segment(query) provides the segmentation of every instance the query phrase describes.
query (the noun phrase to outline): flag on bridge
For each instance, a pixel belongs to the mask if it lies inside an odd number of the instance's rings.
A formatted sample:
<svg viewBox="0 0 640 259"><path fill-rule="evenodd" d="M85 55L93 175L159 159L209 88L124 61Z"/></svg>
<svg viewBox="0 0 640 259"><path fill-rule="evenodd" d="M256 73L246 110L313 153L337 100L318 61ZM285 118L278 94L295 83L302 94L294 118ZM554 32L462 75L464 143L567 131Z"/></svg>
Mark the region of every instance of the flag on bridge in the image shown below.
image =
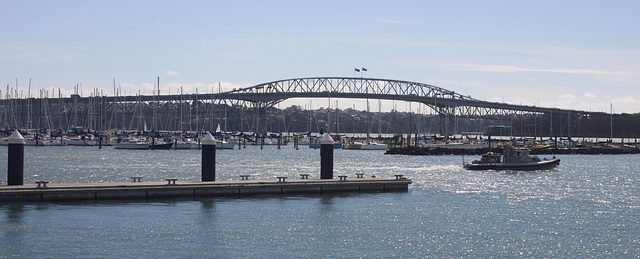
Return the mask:
<svg viewBox="0 0 640 259"><path fill-rule="evenodd" d="M360 69L363 71L367 71L367 69L363 67Z"/></svg>
<svg viewBox="0 0 640 259"><path fill-rule="evenodd" d="M360 72L360 69L356 68L354 68L355 70L355 72Z"/></svg>

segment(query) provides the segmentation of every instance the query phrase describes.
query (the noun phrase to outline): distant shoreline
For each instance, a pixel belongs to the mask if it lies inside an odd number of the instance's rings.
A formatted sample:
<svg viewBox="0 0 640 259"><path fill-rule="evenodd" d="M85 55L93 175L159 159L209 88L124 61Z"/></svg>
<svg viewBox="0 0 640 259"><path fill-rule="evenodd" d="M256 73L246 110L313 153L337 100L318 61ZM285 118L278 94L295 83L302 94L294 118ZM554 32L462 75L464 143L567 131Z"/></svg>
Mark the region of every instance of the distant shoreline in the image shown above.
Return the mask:
<svg viewBox="0 0 640 259"><path fill-rule="evenodd" d="M440 148L439 147L433 148L409 147L402 147L400 148L392 148L386 151L385 154L396 155L481 155L490 152L495 152L502 153L502 148L491 148L462 149ZM531 154L546 154L550 155L559 154L592 155L609 154L640 154L640 149L636 148L575 148L571 149L563 148L556 149L552 148L546 148L544 149L539 149L531 150Z"/></svg>

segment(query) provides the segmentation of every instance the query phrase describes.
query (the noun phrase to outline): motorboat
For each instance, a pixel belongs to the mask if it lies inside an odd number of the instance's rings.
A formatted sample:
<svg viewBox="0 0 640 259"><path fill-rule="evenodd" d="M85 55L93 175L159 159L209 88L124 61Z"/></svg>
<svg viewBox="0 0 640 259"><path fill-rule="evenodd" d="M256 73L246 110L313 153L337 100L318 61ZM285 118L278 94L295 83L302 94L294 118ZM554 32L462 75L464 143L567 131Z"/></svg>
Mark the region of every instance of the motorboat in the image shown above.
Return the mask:
<svg viewBox="0 0 640 259"><path fill-rule="evenodd" d="M385 150L387 149L387 145L383 143L375 142L364 142L356 141L349 144L345 144L345 149L360 150Z"/></svg>
<svg viewBox="0 0 640 259"><path fill-rule="evenodd" d="M482 155L481 160L476 160L471 163L464 164L464 168L468 170L539 170L552 169L559 165L560 159L554 157L550 159L545 158L541 159L537 156L529 156L529 149L523 148L519 148L505 147L502 154L491 152Z"/></svg>
<svg viewBox="0 0 640 259"><path fill-rule="evenodd" d="M62 136L57 136L59 137L50 137L49 140L49 146L66 146L67 144L67 143Z"/></svg>
<svg viewBox="0 0 640 259"><path fill-rule="evenodd" d="M115 149L149 149L149 144L145 138L131 137L131 136L127 138L121 138L119 142L115 144Z"/></svg>
<svg viewBox="0 0 640 259"><path fill-rule="evenodd" d="M361 149L364 150L385 150L387 149L387 145L383 143L373 142L369 142L361 146Z"/></svg>
<svg viewBox="0 0 640 259"><path fill-rule="evenodd" d="M173 147L176 149L198 149L200 143L193 138L184 138L184 139L176 141Z"/></svg>
<svg viewBox="0 0 640 259"><path fill-rule="evenodd" d="M47 137L45 140L45 137L41 134L39 134L33 135L28 134L24 136L25 146L47 146L49 145L49 141Z"/></svg>
<svg viewBox="0 0 640 259"><path fill-rule="evenodd" d="M183 140L179 140L175 142L173 148L178 149L197 149L201 147L200 142L193 138L184 138ZM229 139L227 140L216 140L216 149L234 149L236 145L237 146L239 141L235 139Z"/></svg>
<svg viewBox="0 0 640 259"><path fill-rule="evenodd" d="M94 146L98 144L98 140L92 135L88 134L87 135L83 135L75 136L71 137L65 141L67 145L72 146Z"/></svg>
<svg viewBox="0 0 640 259"><path fill-rule="evenodd" d="M216 149L233 149L238 145L238 141L235 139L228 139L226 140L216 140Z"/></svg>
<svg viewBox="0 0 640 259"><path fill-rule="evenodd" d="M166 150L171 149L171 148L173 145L173 143L169 141L167 141L161 138L153 138L151 142L152 143L148 143L149 147L149 149L156 150Z"/></svg>
<svg viewBox="0 0 640 259"><path fill-rule="evenodd" d="M345 149L349 149L358 150L362 149L362 146L365 145L364 143L355 141L357 142L355 142L347 144L345 144Z"/></svg>

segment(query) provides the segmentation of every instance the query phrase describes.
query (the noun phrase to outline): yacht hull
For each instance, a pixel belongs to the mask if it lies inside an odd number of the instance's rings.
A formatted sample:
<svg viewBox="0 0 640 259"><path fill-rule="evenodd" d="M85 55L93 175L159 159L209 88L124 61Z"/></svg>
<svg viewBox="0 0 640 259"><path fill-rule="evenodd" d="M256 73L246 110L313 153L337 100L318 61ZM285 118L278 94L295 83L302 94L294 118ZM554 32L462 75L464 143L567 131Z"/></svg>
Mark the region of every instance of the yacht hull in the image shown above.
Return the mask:
<svg viewBox="0 0 640 259"><path fill-rule="evenodd" d="M556 158L551 159L547 159L536 162L510 163L479 163L465 164L464 168L468 170L543 170L552 169L559 165L560 159Z"/></svg>

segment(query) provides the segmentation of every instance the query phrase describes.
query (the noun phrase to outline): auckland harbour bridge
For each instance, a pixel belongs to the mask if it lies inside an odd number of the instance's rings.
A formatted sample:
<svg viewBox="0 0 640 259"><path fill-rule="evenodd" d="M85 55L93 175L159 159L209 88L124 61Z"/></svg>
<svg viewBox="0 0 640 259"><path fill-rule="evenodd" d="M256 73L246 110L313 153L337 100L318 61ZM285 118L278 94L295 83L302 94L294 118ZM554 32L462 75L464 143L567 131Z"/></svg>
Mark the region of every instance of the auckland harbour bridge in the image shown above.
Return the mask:
<svg viewBox="0 0 640 259"><path fill-rule="evenodd" d="M88 98L75 94L68 97L49 97L43 94L38 98L14 98L8 95L0 101L0 127L4 129L66 129L76 127L95 130L151 130L180 131L201 129L214 130L215 125L224 124L220 114L227 112L227 108L234 108L240 111L241 118L235 118L235 130L247 132L264 132L267 123L264 110L288 99L295 98L338 98L405 101L423 104L432 109L444 121L457 116L467 118L517 118L549 116L565 116L569 122L583 116L589 116L589 112L484 101L439 87L423 83L389 79L344 77L313 77L279 80L224 92L214 93L159 95L160 94L128 96L102 96L97 88Z"/></svg>

